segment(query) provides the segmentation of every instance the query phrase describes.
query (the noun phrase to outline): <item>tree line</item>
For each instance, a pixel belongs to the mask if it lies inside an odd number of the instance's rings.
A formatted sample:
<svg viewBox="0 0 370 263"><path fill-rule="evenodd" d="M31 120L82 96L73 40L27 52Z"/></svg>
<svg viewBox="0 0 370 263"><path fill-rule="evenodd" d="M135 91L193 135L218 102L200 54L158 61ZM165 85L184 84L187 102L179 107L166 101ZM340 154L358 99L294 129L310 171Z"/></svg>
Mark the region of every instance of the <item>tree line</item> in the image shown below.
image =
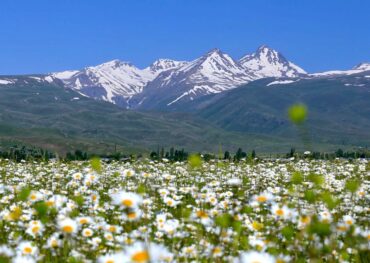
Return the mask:
<svg viewBox="0 0 370 263"><path fill-rule="evenodd" d="M51 159L56 157L56 155L52 152L48 151L48 150L37 147L24 146L13 145L15 146L8 147L4 149L0 147L0 158L5 159L10 159L19 162L23 160L30 161L47 161Z"/></svg>
<svg viewBox="0 0 370 263"><path fill-rule="evenodd" d="M293 157L300 158L305 158L316 159L329 160L337 158L351 159L366 158L370 158L370 151L367 149L361 149L354 151L344 151L344 150L340 148L334 152L329 153L327 152L318 152L318 151L303 153L298 152L293 148L291 148L290 152L286 154L285 158L286 157L289 158Z"/></svg>
<svg viewBox="0 0 370 263"><path fill-rule="evenodd" d="M99 157L108 161L115 160L136 160L142 158L142 154L135 155L118 152L107 154L99 154L91 153L78 149L74 151L67 152L65 156L61 156L49 150L34 146L14 145L12 147L0 148L0 158L5 159L10 159L19 162L23 160L30 161L47 161L56 158L65 161L79 161L88 160L95 156ZM359 149L355 151L346 151L342 149L339 149L334 152L298 152L292 147L289 152L285 154L275 155L278 158L290 158L294 157L300 159L304 158L315 159L324 159L329 160L337 158L353 159L362 158L370 158L370 151L367 149ZM255 150L245 151L241 148L238 148L236 152L224 151L217 154L209 153L198 153L204 161L219 159L237 162L244 160L252 160L259 157L264 158L264 155L258 157ZM166 159L173 162L180 161L184 161L188 160L190 153L183 148L179 149L172 147L167 150L158 147L155 151L151 151L148 157L152 160L161 160Z"/></svg>

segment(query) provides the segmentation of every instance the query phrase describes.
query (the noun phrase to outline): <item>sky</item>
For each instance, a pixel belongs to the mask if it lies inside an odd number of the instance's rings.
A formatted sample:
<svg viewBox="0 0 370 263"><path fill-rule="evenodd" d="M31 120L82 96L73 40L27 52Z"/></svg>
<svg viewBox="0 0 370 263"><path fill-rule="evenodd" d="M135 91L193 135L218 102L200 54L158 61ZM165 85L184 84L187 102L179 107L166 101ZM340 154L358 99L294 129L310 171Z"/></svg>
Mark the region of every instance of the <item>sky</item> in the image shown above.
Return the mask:
<svg viewBox="0 0 370 263"><path fill-rule="evenodd" d="M169 58L177 60L192 60L217 47L237 60L245 54L255 51L260 45L265 44L279 51L287 58L310 73L334 69L348 69L362 62L370 61L370 1L366 0L202 0L35 0L1 0L0 7L0 75L17 74L44 73L73 69L78 69L116 59L128 61L141 68L146 67L158 58Z"/></svg>

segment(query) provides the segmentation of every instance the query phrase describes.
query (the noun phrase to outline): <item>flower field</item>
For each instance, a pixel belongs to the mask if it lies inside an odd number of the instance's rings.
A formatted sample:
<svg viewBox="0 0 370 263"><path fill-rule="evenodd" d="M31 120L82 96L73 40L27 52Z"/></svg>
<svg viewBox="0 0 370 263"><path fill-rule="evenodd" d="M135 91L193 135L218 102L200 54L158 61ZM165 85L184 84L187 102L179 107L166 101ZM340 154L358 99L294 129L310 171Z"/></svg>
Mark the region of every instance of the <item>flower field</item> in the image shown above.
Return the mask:
<svg viewBox="0 0 370 263"><path fill-rule="evenodd" d="M142 161L132 163L114 162L108 164L99 161L62 163L56 162L42 163L30 162L16 163L6 160L0 161L0 262L140 262L343 262L369 262L370 235L369 224L369 212L370 164L365 160L348 161L344 160L324 161L313 160L255 161L235 163L220 161L203 162L199 159L193 158L188 162L179 163Z"/></svg>

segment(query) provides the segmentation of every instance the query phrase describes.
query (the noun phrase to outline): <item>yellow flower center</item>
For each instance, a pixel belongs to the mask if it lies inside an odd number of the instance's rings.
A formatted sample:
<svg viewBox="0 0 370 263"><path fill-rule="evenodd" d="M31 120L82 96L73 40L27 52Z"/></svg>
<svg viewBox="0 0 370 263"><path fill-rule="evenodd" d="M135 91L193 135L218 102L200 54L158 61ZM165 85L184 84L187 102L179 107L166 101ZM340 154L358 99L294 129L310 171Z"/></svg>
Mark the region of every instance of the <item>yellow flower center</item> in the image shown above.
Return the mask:
<svg viewBox="0 0 370 263"><path fill-rule="evenodd" d="M55 239L51 241L51 247L55 247L53 248L58 247L58 244L57 239L56 241Z"/></svg>
<svg viewBox="0 0 370 263"><path fill-rule="evenodd" d="M129 219L135 219L136 217L136 213L132 212L133 213L129 213L128 216Z"/></svg>
<svg viewBox="0 0 370 263"><path fill-rule="evenodd" d="M258 196L257 199L257 201L263 203L261 202L266 202L267 201L267 197L265 196Z"/></svg>
<svg viewBox="0 0 370 263"><path fill-rule="evenodd" d="M24 254L28 254L32 253L32 248L30 247L25 247L23 250Z"/></svg>
<svg viewBox="0 0 370 263"><path fill-rule="evenodd" d="M263 228L263 224L262 224L258 222L254 221L252 224L253 229L254 229L258 231L262 229Z"/></svg>
<svg viewBox="0 0 370 263"><path fill-rule="evenodd" d="M308 216L302 216L301 218L301 222L305 224L309 223L310 221L310 217Z"/></svg>
<svg viewBox="0 0 370 263"><path fill-rule="evenodd" d="M185 251L188 253L192 253L193 252L193 248L189 247L188 249L187 247Z"/></svg>
<svg viewBox="0 0 370 263"><path fill-rule="evenodd" d="M132 261L137 262L147 262L149 259L149 255L147 251L141 251L136 253L131 257Z"/></svg>
<svg viewBox="0 0 370 263"><path fill-rule="evenodd" d="M213 250L213 254L218 254L222 252L222 249L219 247L215 247Z"/></svg>
<svg viewBox="0 0 370 263"><path fill-rule="evenodd" d="M54 201L49 200L49 201L46 202L46 204L49 208L50 207L54 205Z"/></svg>
<svg viewBox="0 0 370 263"><path fill-rule="evenodd" d="M132 207L133 205L133 201L129 199L124 199L122 202L123 205L127 207Z"/></svg>
<svg viewBox="0 0 370 263"><path fill-rule="evenodd" d="M353 221L351 220L346 220L346 222L345 220L346 224L351 225L353 224Z"/></svg>
<svg viewBox="0 0 370 263"><path fill-rule="evenodd" d="M64 232L68 233L72 233L73 231L73 227L69 225L65 225L67 226L63 226L62 229Z"/></svg>
<svg viewBox="0 0 370 263"><path fill-rule="evenodd" d="M37 234L35 233L39 232L40 228L39 226L35 226L33 227L32 227L31 231L33 232L31 233Z"/></svg>
<svg viewBox="0 0 370 263"><path fill-rule="evenodd" d="M197 217L202 218L208 218L208 216L206 212L204 211L197 211L196 215L197 213Z"/></svg>
<svg viewBox="0 0 370 263"><path fill-rule="evenodd" d="M88 230L85 230L85 236L89 237L92 236L92 231Z"/></svg>
<svg viewBox="0 0 370 263"><path fill-rule="evenodd" d="M275 213L275 214L279 216L283 216L284 215L284 211L281 209L277 209Z"/></svg>
<svg viewBox="0 0 370 263"><path fill-rule="evenodd" d="M81 218L83 219L80 219L79 223L80 221L80 224L87 224L88 222L89 221L85 218Z"/></svg>
<svg viewBox="0 0 370 263"><path fill-rule="evenodd" d="M343 225L344 226L338 226L337 229L341 231L346 231L347 229L347 227Z"/></svg>
<svg viewBox="0 0 370 263"><path fill-rule="evenodd" d="M117 228L114 226L110 226L109 229L109 231L113 233L116 232Z"/></svg>
<svg viewBox="0 0 370 263"><path fill-rule="evenodd" d="M115 261L111 259L110 259L106 261L104 262L106 263L115 263Z"/></svg>

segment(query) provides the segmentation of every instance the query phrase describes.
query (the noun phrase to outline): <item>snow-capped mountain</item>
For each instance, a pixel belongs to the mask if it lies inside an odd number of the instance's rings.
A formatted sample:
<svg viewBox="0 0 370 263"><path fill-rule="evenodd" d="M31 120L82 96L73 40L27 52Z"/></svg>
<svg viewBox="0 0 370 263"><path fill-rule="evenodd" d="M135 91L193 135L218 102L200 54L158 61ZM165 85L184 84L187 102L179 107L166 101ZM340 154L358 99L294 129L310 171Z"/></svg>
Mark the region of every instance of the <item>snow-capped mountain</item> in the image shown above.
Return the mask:
<svg viewBox="0 0 370 263"><path fill-rule="evenodd" d="M261 46L255 53L245 56L237 62L227 54L218 49L213 49L201 57L190 62L165 59L159 59L146 68L140 69L129 63L115 60L93 67L88 67L82 70L53 73L48 77L55 79L59 79L68 87L90 97L111 102L123 107L138 108L152 108L159 104L169 106L185 100L192 100L197 97L209 94L223 92L254 80L267 77L297 77L307 74L304 70L287 60L278 52L266 46Z"/></svg>
<svg viewBox="0 0 370 263"><path fill-rule="evenodd" d="M370 63L362 63L358 65L349 70L335 70L318 73L310 74L310 76L319 77L328 77L338 75L349 75L356 74L368 71L370 71Z"/></svg>
<svg viewBox="0 0 370 263"><path fill-rule="evenodd" d="M248 82L255 78L253 72L248 72L229 56L218 49L213 49L201 57L180 67L162 73L145 87L142 93L136 96L137 105L141 108L149 108L166 105L169 106L175 103L185 100L192 100L197 97L208 94L221 92Z"/></svg>
<svg viewBox="0 0 370 263"><path fill-rule="evenodd" d="M275 77L298 77L307 74L304 70L286 59L283 55L265 45L259 47L257 51L251 54L246 55L239 60L239 63L245 68L253 72L258 78Z"/></svg>
<svg viewBox="0 0 370 263"><path fill-rule="evenodd" d="M94 67L88 67L79 71L78 70L53 73L49 76L52 78L61 80L67 87L75 90L87 96L97 99L108 101L125 107L127 102L133 95L140 93L145 85L163 71L175 68L183 65L187 62L180 62L167 59L161 59L156 61L151 65L144 69L139 69L130 63L117 60L113 60Z"/></svg>

